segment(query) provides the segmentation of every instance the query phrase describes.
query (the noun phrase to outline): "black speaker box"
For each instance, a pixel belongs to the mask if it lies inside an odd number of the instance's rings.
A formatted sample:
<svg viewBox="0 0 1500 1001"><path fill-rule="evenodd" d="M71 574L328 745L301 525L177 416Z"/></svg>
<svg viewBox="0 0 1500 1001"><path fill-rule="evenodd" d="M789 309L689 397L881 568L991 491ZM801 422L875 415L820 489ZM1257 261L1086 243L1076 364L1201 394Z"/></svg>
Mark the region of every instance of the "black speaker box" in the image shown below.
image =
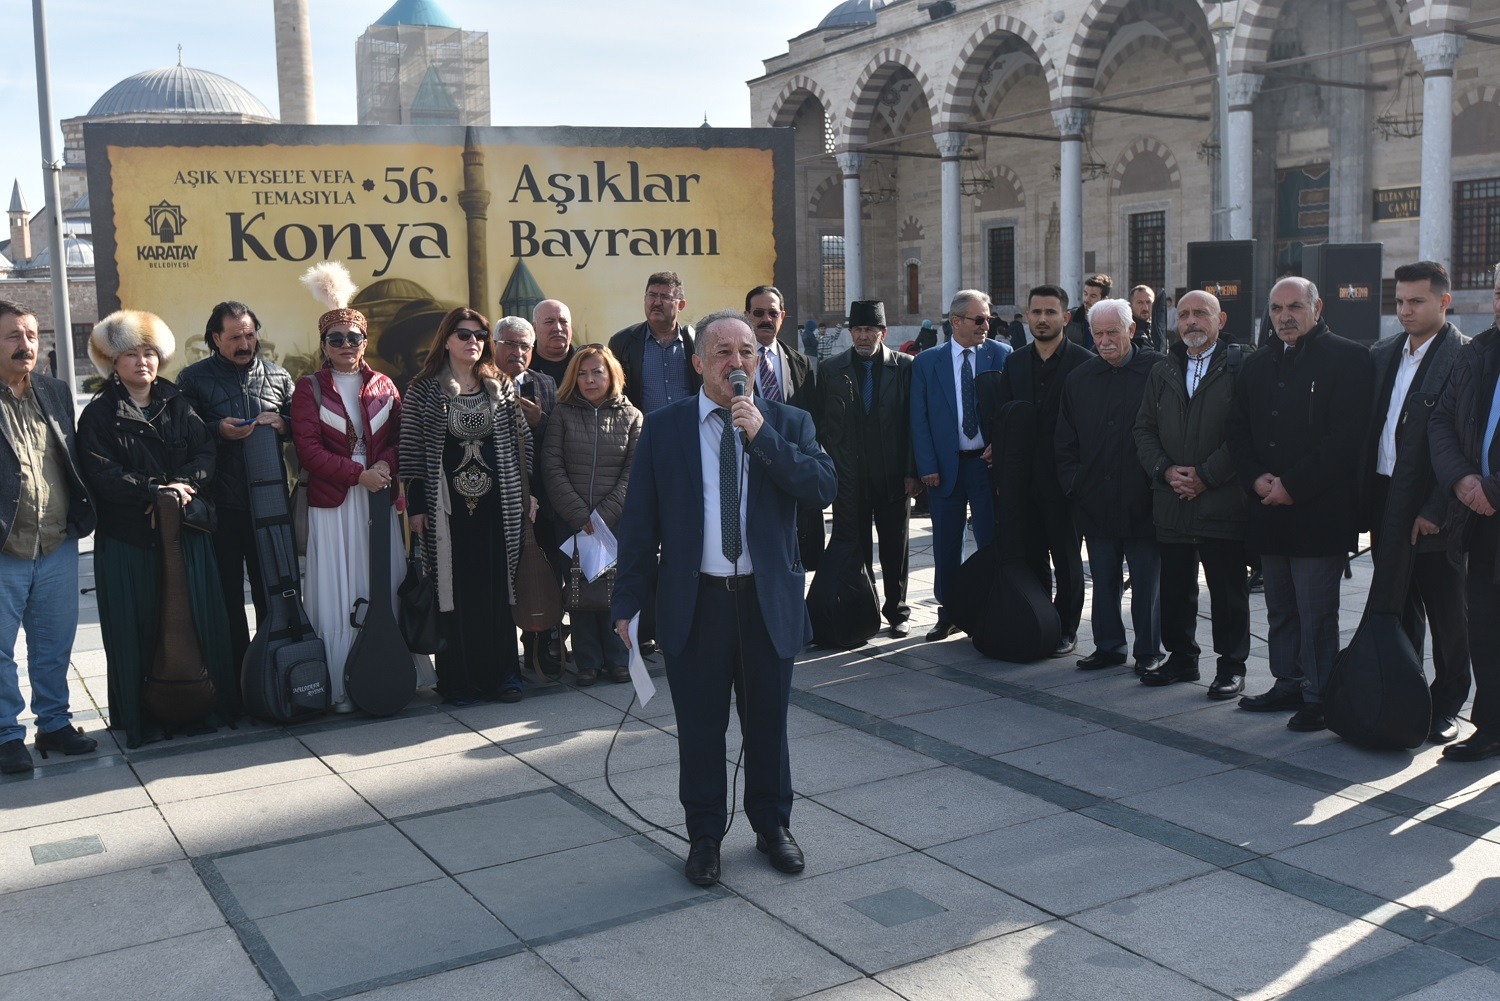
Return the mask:
<svg viewBox="0 0 1500 1001"><path fill-rule="evenodd" d="M1254 319L1257 309L1254 269L1255 240L1194 242L1187 245L1188 290L1204 290L1216 296L1228 318L1221 334L1221 338L1247 345L1254 343Z"/></svg>
<svg viewBox="0 0 1500 1001"><path fill-rule="evenodd" d="M1323 316L1330 329L1341 336L1367 344L1379 339L1381 327L1381 297L1383 266L1383 245L1378 243L1328 244L1304 247L1303 274L1318 287L1323 303Z"/></svg>

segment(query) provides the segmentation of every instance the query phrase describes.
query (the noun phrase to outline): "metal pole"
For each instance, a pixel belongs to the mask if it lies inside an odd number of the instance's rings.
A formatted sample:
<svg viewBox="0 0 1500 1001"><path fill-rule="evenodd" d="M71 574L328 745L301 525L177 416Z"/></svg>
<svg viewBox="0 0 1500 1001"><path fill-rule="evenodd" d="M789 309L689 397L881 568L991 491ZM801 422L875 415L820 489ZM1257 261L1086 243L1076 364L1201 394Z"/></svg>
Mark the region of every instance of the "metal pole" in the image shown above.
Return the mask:
<svg viewBox="0 0 1500 1001"><path fill-rule="evenodd" d="M70 394L77 392L70 308L67 281L67 264L61 202L60 177L62 162L56 155L55 149L44 0L32 0L39 120L46 200L45 212L49 229L51 287L53 303L53 325L59 377L67 383Z"/></svg>
<svg viewBox="0 0 1500 1001"><path fill-rule="evenodd" d="M1219 23L1213 26L1219 37L1218 91L1218 111L1220 190L1219 211L1214 218L1214 228L1220 239L1233 239L1229 229L1229 217L1233 207L1231 203L1231 161L1229 137L1229 98L1228 87L1230 48L1233 25L1224 18L1225 11L1221 2Z"/></svg>

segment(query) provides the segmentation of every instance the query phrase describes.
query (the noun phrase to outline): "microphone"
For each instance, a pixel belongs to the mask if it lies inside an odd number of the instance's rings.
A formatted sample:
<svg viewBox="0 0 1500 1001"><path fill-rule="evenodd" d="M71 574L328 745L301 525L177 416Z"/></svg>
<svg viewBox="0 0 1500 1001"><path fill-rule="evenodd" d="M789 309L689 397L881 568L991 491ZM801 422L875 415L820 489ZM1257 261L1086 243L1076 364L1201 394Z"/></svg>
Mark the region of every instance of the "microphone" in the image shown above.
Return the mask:
<svg viewBox="0 0 1500 1001"><path fill-rule="evenodd" d="M748 377L745 371L741 369L737 369L730 372L729 377L729 382L734 396L748 396Z"/></svg>

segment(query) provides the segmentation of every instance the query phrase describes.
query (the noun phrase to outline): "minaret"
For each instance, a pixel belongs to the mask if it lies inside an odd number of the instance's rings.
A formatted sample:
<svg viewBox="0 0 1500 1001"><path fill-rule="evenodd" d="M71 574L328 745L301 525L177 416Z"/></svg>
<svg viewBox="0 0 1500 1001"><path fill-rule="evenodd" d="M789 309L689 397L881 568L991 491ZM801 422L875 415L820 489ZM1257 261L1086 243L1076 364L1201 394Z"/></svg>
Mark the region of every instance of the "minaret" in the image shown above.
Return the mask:
<svg viewBox="0 0 1500 1001"><path fill-rule="evenodd" d="M29 214L17 180L15 180L8 211L11 243L9 256L13 263L19 263L32 257L30 230L28 222Z"/></svg>
<svg viewBox="0 0 1500 1001"><path fill-rule="evenodd" d="M275 38L277 61L280 121L285 124L316 124L309 12L306 0L275 0Z"/></svg>

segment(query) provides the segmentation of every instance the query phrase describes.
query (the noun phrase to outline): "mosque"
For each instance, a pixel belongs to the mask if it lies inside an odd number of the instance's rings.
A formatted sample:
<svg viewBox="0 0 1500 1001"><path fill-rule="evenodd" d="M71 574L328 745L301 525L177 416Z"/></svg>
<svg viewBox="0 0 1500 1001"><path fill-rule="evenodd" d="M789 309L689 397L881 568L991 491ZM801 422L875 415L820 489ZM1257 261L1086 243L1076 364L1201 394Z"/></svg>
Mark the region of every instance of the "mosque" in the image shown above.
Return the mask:
<svg viewBox="0 0 1500 1001"><path fill-rule="evenodd" d="M1137 284L1184 291L1187 243L1219 239L1256 240L1255 285L1260 302L1276 276L1301 269L1304 248L1324 244L1383 243L1385 316L1392 314L1392 270L1422 257L1445 262L1454 274L1456 319L1472 335L1492 323L1491 284L1500 249L1500 65L1488 58L1500 42L1500 0L846 0L764 63L765 73L749 82L753 125L795 127L799 317L841 318L852 298L882 298L894 325L939 317L955 289L985 289L1008 318L1033 284L1057 281L1077 296L1084 276L1103 271L1121 292Z"/></svg>

